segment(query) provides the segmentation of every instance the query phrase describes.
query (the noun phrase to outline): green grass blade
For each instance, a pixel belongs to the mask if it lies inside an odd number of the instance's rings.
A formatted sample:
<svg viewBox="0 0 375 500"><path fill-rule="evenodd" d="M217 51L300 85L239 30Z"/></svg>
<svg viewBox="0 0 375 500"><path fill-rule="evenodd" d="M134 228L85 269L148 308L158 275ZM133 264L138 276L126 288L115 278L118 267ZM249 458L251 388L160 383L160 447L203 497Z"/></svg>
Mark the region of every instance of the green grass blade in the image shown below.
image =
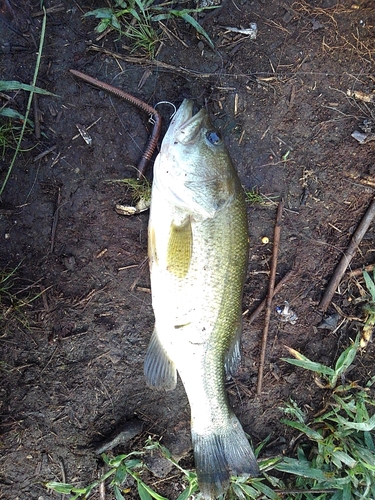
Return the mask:
<svg viewBox="0 0 375 500"><path fill-rule="evenodd" d="M344 351L339 357L335 365L335 372L336 378L345 372L349 367L352 363L356 355L357 351L359 347L359 336L357 336L355 342Z"/></svg>
<svg viewBox="0 0 375 500"><path fill-rule="evenodd" d="M206 38L211 48L214 49L214 44L207 33L204 29L190 14L186 13L182 13L181 17L188 23L195 28L196 31Z"/></svg>
<svg viewBox="0 0 375 500"><path fill-rule="evenodd" d="M279 500L279 495L273 491L270 487L264 484L260 481L258 481L252 485L266 497L272 500Z"/></svg>
<svg viewBox="0 0 375 500"><path fill-rule="evenodd" d="M328 478L321 469L318 469L311 467L309 462L301 461L288 457L284 457L283 461L275 465L275 469L281 472L285 472L293 475L297 475L306 478L314 479L320 481L327 481Z"/></svg>
<svg viewBox="0 0 375 500"><path fill-rule="evenodd" d="M74 485L69 483L61 483L52 481L47 483L45 485L47 489L50 489L58 493L66 494L70 494L74 488Z"/></svg>
<svg viewBox="0 0 375 500"><path fill-rule="evenodd" d="M145 484L140 481L138 481L137 485L138 493L140 497L141 500L152 500L152 498L148 491L147 490L144 485Z"/></svg>
<svg viewBox="0 0 375 500"><path fill-rule="evenodd" d="M149 486L138 479L138 491L141 498L141 500L150 500L153 498L156 500L169 500L164 497L160 495L156 492L150 487Z"/></svg>
<svg viewBox="0 0 375 500"><path fill-rule="evenodd" d="M331 368L319 363L308 360L307 358L303 359L281 358L284 361L290 364L301 367L308 370L330 377L334 376L335 371Z"/></svg>
<svg viewBox="0 0 375 500"><path fill-rule="evenodd" d="M294 428L302 432L311 439L316 441L320 441L324 438L323 437L320 433L312 429L306 425L301 423L284 419L281 419L281 422Z"/></svg>
<svg viewBox="0 0 375 500"><path fill-rule="evenodd" d="M353 468L357 465L357 461L354 459L347 453L340 450L335 450L332 454L336 459L343 463L347 465L348 467Z"/></svg>
<svg viewBox="0 0 375 500"><path fill-rule="evenodd" d="M8 181L20 149L27 123L28 118L31 108L34 91L31 91L29 97L25 117L18 142L11 162L9 166L4 180L0 189L0 198L2 194ZM35 67L32 85L34 88L36 82L40 66L41 59L42 55L42 51L44 43L46 26L46 21L47 15L44 7L43 6L44 13L41 30L41 34L38 52L37 59Z"/></svg>
<svg viewBox="0 0 375 500"><path fill-rule="evenodd" d="M125 500L125 498L122 494L120 488L116 485L114 485L114 491L116 500Z"/></svg>
<svg viewBox="0 0 375 500"><path fill-rule="evenodd" d="M27 124L28 125L33 128L34 127L34 123L32 120L28 119L26 120L26 117L22 114L15 110L11 108L5 108L1 110L0 111L0 116L2 116L13 119L17 119L23 122L26 121Z"/></svg>
<svg viewBox="0 0 375 500"><path fill-rule="evenodd" d="M9 91L23 90L31 92L40 94L53 96L58 97L54 94L48 91L41 88L37 87L34 85L30 85L26 84L16 81L1 81L0 79L0 91L4 92Z"/></svg>
<svg viewBox="0 0 375 500"><path fill-rule="evenodd" d="M373 303L374 301L375 303L375 284L372 280L368 272L364 270L363 272L363 276L368 290L371 295ZM374 275L374 279L375 281L375 277Z"/></svg>
<svg viewBox="0 0 375 500"><path fill-rule="evenodd" d="M356 422L352 422L348 420L345 419L339 415L337 415L337 421L344 426L349 429L354 429L360 431L367 431L369 432L374 430L375 428L375 415L374 415L366 422L362 422L360 423Z"/></svg>
<svg viewBox="0 0 375 500"><path fill-rule="evenodd" d="M102 19L110 19L112 15L113 12L112 9L108 8L99 8L92 11L87 12L83 14L83 17L87 17L94 16L95 18Z"/></svg>

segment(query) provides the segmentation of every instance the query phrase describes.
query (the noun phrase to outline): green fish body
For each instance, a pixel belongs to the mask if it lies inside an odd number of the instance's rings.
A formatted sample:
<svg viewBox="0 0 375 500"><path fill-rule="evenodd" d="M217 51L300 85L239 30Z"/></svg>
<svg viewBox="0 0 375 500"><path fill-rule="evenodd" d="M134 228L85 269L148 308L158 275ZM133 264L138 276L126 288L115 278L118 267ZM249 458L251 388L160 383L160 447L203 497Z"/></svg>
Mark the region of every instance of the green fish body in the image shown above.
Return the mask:
<svg viewBox="0 0 375 500"><path fill-rule="evenodd" d="M225 492L231 475L258 475L258 469L255 457L239 421L229 406L225 388L225 377L235 373L240 363L240 347L243 287L248 261L248 231L245 201L240 181L224 144L212 125L205 108L192 117L193 101L185 100L174 117L164 138L159 155L155 161L149 227L149 253L153 310L155 315L155 328L145 357L145 375L149 387L171 390L175 387L178 372L185 388L191 409L191 431L198 481L204 498L213 499Z"/></svg>

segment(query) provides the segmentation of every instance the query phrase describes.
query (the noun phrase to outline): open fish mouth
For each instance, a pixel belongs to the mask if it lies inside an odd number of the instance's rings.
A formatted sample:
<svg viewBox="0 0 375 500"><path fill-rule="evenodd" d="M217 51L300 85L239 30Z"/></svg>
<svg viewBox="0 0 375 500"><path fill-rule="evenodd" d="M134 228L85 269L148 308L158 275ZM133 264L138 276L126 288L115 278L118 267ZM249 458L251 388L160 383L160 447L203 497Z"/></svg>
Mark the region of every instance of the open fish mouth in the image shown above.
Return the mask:
<svg viewBox="0 0 375 500"><path fill-rule="evenodd" d="M184 144L188 144L194 141L202 127L209 128L209 118L206 109L201 108L197 113L193 114L194 102L189 99L185 99L175 114L164 137L163 143L170 145L176 142Z"/></svg>

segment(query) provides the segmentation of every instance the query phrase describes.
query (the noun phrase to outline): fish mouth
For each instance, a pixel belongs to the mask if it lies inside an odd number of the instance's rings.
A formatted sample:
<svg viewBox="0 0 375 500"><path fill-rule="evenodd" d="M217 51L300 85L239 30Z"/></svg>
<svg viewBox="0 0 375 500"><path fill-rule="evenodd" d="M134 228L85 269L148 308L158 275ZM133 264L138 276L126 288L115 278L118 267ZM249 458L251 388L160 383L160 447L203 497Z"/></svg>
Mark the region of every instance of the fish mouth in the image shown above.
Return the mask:
<svg viewBox="0 0 375 500"><path fill-rule="evenodd" d="M204 127L208 128L209 122L208 114L205 108L201 108L197 113L193 114L194 101L190 99L185 99L177 111L172 120L163 141L173 144L177 142L183 144L188 144L194 142L199 133L200 130Z"/></svg>

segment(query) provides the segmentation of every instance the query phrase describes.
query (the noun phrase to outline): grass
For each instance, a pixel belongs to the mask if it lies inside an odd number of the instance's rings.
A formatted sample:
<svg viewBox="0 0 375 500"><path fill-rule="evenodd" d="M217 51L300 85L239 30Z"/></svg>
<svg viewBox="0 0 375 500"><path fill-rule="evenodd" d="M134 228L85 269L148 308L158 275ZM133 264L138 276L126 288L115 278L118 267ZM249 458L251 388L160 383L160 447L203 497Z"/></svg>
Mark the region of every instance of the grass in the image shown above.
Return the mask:
<svg viewBox="0 0 375 500"><path fill-rule="evenodd" d="M279 456L258 460L261 476L257 478L232 478L231 484L226 496L227 500L269 499L304 500L350 500L375 498L375 402L371 395L375 380L375 375L362 387L355 382L345 382L345 374L352 365L360 348L360 336L340 355L333 368L311 360L294 350L288 349L294 357L283 361L313 372L319 387L326 389L322 395L325 405L321 412L309 421L305 413L294 400L281 408L286 417L281 421L287 426L295 430L298 435L296 439L297 445L292 457ZM182 473L186 487L177 500L200 499L199 489L195 472L184 469L174 461L169 451L159 443L148 439L142 451L136 451L110 458L103 453L102 457L109 470L101 478L82 489L73 485L55 482L46 483L46 487L60 493L71 495L71 500L87 498L100 483L112 479L108 486L114 493L116 500L122 500L130 490L124 487L124 482L130 475L134 480L140 500L167 500L142 480L142 472L147 468L142 458L151 451L158 450ZM268 440L267 438L255 450L256 457L260 455Z"/></svg>
<svg viewBox="0 0 375 500"><path fill-rule="evenodd" d="M246 202L252 205L255 205L264 203L264 199L257 188L256 187L250 190L246 191L245 192L245 198Z"/></svg>
<svg viewBox="0 0 375 500"><path fill-rule="evenodd" d="M144 211L150 208L151 200L151 185L147 179L143 175L140 179L126 178L112 181L112 180L106 182L113 183L117 183L124 184L128 189L131 195L133 206L118 204L116 206L116 212L122 215L133 215Z"/></svg>
<svg viewBox="0 0 375 500"><path fill-rule="evenodd" d="M0 331L5 336L10 330L12 325L20 325L27 328L28 326L28 322L26 316L23 312L25 308L30 307L31 303L41 296L43 292L33 293L31 291L31 287L17 287L17 283L18 279L17 274L21 264L21 263L14 268L8 269L9 268L0 269Z"/></svg>
<svg viewBox="0 0 375 500"><path fill-rule="evenodd" d="M270 196L272 197L267 196L259 191L258 187L255 187L250 190L245 190L245 201L251 205L271 206L276 204L277 203L273 200L277 198L276 196Z"/></svg>
<svg viewBox="0 0 375 500"><path fill-rule="evenodd" d="M14 142L14 139L13 126L10 120L9 120L4 123L0 125L0 160L4 157L6 149L9 147L11 147Z"/></svg>
<svg viewBox="0 0 375 500"><path fill-rule="evenodd" d="M38 88L35 86L40 66L42 51L44 43L46 23L46 12L44 14L41 31L41 34L38 53L33 76L32 85L25 84L15 81L0 81L0 92L19 90L25 90L29 92L29 97L27 106L24 116L13 109L4 107L5 108L0 109L0 116L19 119L22 121L22 126L17 138L17 142L13 156L0 188L0 199L3 193L10 176L19 153L22 141L26 128L30 122L28 118L31 108L33 96L35 92L52 95L51 93ZM7 146L3 143L3 148Z"/></svg>
<svg viewBox="0 0 375 500"><path fill-rule="evenodd" d="M114 30L118 32L120 36L124 36L129 39L134 50L141 50L145 55L151 59L155 57L156 46L160 40L160 31L157 26L158 21L174 19L182 19L196 30L208 43L213 49L214 45L207 32L203 28L196 20L194 16L202 11L217 7L210 7L190 9L178 9L172 8L173 3L171 2L155 5L155 0L115 0L111 7L106 7L95 9L84 14L84 17L88 17L93 16L99 20L96 30L99 34L109 30Z"/></svg>

